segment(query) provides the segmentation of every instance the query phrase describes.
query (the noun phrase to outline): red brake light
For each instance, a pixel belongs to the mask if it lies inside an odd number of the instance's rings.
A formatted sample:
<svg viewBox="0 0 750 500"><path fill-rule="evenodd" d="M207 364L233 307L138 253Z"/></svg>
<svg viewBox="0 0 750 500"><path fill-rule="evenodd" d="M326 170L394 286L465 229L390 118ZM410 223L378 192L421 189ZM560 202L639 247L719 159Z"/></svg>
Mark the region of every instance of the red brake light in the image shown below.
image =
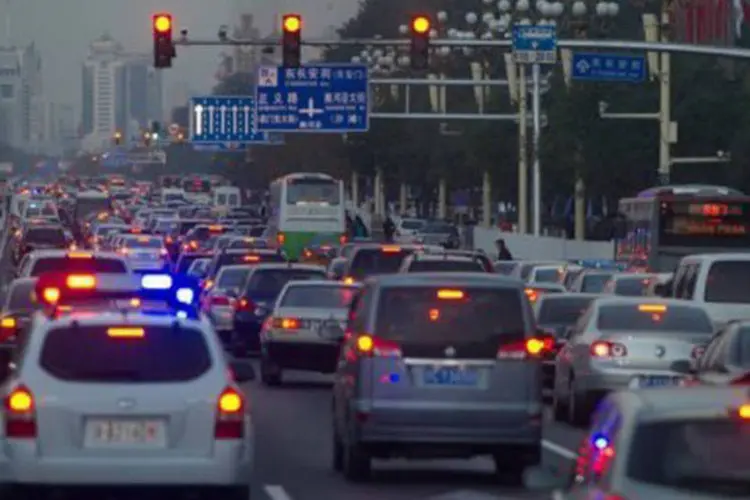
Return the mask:
<svg viewBox="0 0 750 500"><path fill-rule="evenodd" d="M260 261L260 257L257 255L247 255L243 257L243 261L248 262L258 262Z"/></svg>
<svg viewBox="0 0 750 500"><path fill-rule="evenodd" d="M383 246L381 249L382 252L387 253L397 253L401 251L401 247L397 246Z"/></svg>
<svg viewBox="0 0 750 500"><path fill-rule="evenodd" d="M530 337L524 340L501 345L498 349L497 356L498 359L512 359L521 360L529 358L536 358L540 357L554 348L554 341L552 338Z"/></svg>
<svg viewBox="0 0 750 500"><path fill-rule="evenodd" d="M356 342L356 347L358 352L363 355L377 357L401 357L402 354L400 346L397 342L392 341L366 334L364 334L357 337Z"/></svg>
<svg viewBox="0 0 750 500"><path fill-rule="evenodd" d="M627 355L627 348L622 344L605 341L597 341L591 344L590 353L597 358L604 358L623 357Z"/></svg>
<svg viewBox="0 0 750 500"><path fill-rule="evenodd" d="M347 235L342 235L339 237L339 241L340 245L344 245L347 243L348 239ZM323 247L324 250L327 248Z"/></svg>
<svg viewBox="0 0 750 500"><path fill-rule="evenodd" d="M23 385L19 385L8 394L5 400L6 414L5 425L6 437L18 439L29 438L35 438L37 432L35 414L35 403L33 393Z"/></svg>
<svg viewBox="0 0 750 500"><path fill-rule="evenodd" d="M254 310L255 306L252 300L242 297L235 303L235 307L237 311L249 311Z"/></svg>
<svg viewBox="0 0 750 500"><path fill-rule="evenodd" d="M442 289L437 291L437 298L443 300L459 300L464 298L465 296L464 292L460 290Z"/></svg>
<svg viewBox="0 0 750 500"><path fill-rule="evenodd" d="M243 395L231 387L227 387L219 396L217 400L217 409L215 429L215 439L241 439L244 435L244 423L245 401Z"/></svg>
<svg viewBox="0 0 750 500"><path fill-rule="evenodd" d="M55 287L49 287L43 289L42 294L42 298L45 303L50 304L55 304L59 301L60 297L60 289Z"/></svg>

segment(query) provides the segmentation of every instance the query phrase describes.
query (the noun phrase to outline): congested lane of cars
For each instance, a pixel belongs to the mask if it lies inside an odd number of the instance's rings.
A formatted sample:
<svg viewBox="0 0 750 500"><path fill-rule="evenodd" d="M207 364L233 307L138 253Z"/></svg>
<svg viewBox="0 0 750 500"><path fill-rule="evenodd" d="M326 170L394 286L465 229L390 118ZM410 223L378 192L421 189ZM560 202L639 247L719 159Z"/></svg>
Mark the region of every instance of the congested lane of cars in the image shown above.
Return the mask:
<svg viewBox="0 0 750 500"><path fill-rule="evenodd" d="M719 325L701 304L665 297L676 282L657 275L628 273L611 262L490 262L485 254L418 242L399 244L333 242L301 253L301 263L293 263L262 233L234 229L262 225L249 213L234 213L240 224L197 207L159 208L158 204L134 214L100 209L70 231L80 235L71 242L65 237L50 248L33 249L12 232L7 264L19 278L10 286L0 325L4 341L28 343L28 349L14 349L23 368L11 374L5 417L12 416L11 471L14 499L32 496L31 483L115 484L124 459L153 461L152 471L135 466L125 485L163 483L216 497L247 498L247 483L254 498L278 500L400 498L549 498L548 486L573 486L568 498L632 498L634 491L671 495L686 487L709 495L743 490L742 470L718 470L703 465L707 457L695 448L745 440L741 423L750 418L745 389L719 387L744 377L742 357L748 324L740 321ZM628 462L670 457L677 453L684 457L671 468L632 469ZM713 286L712 261L689 261L698 286ZM121 397L107 404L144 405L147 410L101 406L110 393ZM23 454L24 448L39 442L42 460ZM590 418L602 395L632 389L610 399ZM72 424L50 423L50 414L70 416ZM30 309L42 310L28 327ZM84 350L69 353L79 337ZM741 458L742 449L726 448ZM18 254L17 272L10 256ZM134 410L140 419L124 418ZM648 439L655 434L675 439ZM30 286L37 300L29 301Z"/></svg>

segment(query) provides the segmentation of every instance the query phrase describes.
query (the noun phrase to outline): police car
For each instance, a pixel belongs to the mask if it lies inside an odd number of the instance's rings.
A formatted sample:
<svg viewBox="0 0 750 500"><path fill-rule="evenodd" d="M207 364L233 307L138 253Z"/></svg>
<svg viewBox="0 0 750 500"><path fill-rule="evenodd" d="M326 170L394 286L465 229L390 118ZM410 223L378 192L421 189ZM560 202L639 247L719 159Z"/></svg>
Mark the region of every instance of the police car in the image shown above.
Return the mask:
<svg viewBox="0 0 750 500"><path fill-rule="evenodd" d="M86 487L165 487L203 491L221 498L247 499L252 476L254 442L252 417L239 384L255 378L251 365L229 365L210 322L196 311L197 289L171 275L57 274L40 275L35 292L43 307L33 318L31 328L18 352L13 373L5 385L3 420L5 431L5 446L0 449L0 482L11 489L10 499L30 498L51 488Z"/></svg>

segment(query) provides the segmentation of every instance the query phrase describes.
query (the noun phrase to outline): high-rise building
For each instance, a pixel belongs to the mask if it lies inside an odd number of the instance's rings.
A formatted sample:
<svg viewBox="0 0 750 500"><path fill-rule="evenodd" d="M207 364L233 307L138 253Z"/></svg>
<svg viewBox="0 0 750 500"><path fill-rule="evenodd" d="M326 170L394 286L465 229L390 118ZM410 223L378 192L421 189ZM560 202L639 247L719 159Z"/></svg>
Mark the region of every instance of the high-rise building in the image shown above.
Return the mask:
<svg viewBox="0 0 750 500"><path fill-rule="evenodd" d="M0 142L19 149L35 150L43 131L43 96L41 68L41 55L33 43L23 48L12 46L0 47Z"/></svg>
<svg viewBox="0 0 750 500"><path fill-rule="evenodd" d="M148 126L151 121L161 120L163 111L161 74L152 68L150 56L143 54L130 54L125 52L120 44L107 33L90 44L90 54L83 67L82 84L82 115L81 120L83 139L83 149L90 151L96 151L110 147L113 135L118 131L128 138L137 138L140 129Z"/></svg>

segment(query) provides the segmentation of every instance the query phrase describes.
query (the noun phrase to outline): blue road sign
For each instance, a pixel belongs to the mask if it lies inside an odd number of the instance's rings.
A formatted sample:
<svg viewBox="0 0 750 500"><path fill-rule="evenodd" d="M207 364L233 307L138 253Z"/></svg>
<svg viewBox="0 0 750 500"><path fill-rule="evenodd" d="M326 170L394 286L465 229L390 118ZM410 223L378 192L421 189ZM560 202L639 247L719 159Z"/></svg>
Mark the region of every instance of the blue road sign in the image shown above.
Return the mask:
<svg viewBox="0 0 750 500"><path fill-rule="evenodd" d="M253 96L206 96L192 98L191 102L190 125L190 142L197 143L267 143L267 136L255 128L255 101Z"/></svg>
<svg viewBox="0 0 750 500"><path fill-rule="evenodd" d="M514 25L512 32L512 49L515 61L524 64L554 64L557 59L557 35L555 26L537 25Z"/></svg>
<svg viewBox="0 0 750 500"><path fill-rule="evenodd" d="M633 83L643 82L646 78L647 65L645 57L640 55L590 53L574 53L572 60L572 78L576 80L601 81L607 81Z"/></svg>
<svg viewBox="0 0 750 500"><path fill-rule="evenodd" d="M279 67L261 67L258 76L256 101L258 130L273 132L366 132L369 128L369 96L367 67L363 65L339 64L311 65L295 69Z"/></svg>

